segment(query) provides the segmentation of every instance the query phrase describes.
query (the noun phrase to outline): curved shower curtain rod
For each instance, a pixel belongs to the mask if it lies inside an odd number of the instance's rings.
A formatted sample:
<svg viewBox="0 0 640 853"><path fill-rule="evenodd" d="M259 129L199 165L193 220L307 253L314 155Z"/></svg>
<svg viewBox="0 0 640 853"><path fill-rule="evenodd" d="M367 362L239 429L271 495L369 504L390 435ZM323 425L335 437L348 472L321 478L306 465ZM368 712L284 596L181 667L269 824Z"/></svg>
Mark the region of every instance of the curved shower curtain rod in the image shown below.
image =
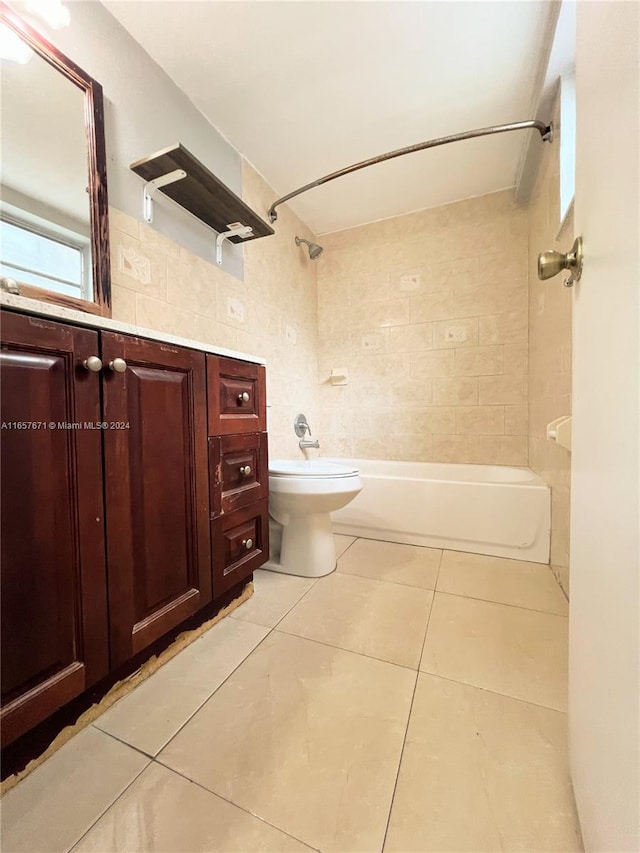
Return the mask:
<svg viewBox="0 0 640 853"><path fill-rule="evenodd" d="M553 125L536 120L530 120L519 122L488 127L451 135L434 139L389 152L360 162L324 176L293 191L275 201L268 210L269 221L273 223L278 219L276 207L309 190L364 168L404 155L450 143L478 137L524 129L536 129L540 134L542 141L553 141Z"/></svg>

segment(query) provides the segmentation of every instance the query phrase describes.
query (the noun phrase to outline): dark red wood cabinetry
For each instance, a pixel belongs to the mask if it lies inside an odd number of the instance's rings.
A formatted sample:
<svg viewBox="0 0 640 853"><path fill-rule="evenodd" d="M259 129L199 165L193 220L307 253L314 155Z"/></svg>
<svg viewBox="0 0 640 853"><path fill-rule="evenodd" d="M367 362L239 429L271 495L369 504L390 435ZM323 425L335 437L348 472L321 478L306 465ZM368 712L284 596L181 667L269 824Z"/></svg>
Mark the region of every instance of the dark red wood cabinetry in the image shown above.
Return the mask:
<svg viewBox="0 0 640 853"><path fill-rule="evenodd" d="M239 509L268 496L268 476L267 433L256 433L213 437L209 439L210 482L211 508L214 517Z"/></svg>
<svg viewBox="0 0 640 853"><path fill-rule="evenodd" d="M250 576L268 557L268 488L264 367L164 343L2 311L2 348L0 358L1 419L2 647L2 746L12 742L47 717Z"/></svg>
<svg viewBox="0 0 640 853"><path fill-rule="evenodd" d="M217 356L209 355L207 359L207 369L209 390L208 401L209 431L211 435L219 435L262 432L266 430L265 368L259 365Z"/></svg>
<svg viewBox="0 0 640 853"><path fill-rule="evenodd" d="M98 354L98 333L8 312L2 316L2 342L0 355L1 423L1 518L2 744L12 741L104 676L109 669L100 428L75 428L75 424L97 424L100 420L100 376L84 368L83 361Z"/></svg>
<svg viewBox="0 0 640 853"><path fill-rule="evenodd" d="M104 431L105 483L112 667L122 663L201 609L212 597L210 558L207 453L205 356L201 352L103 331L101 353L106 368L103 385L103 418L110 428ZM118 359L124 359L127 368L121 373L108 367Z"/></svg>
<svg viewBox="0 0 640 853"><path fill-rule="evenodd" d="M220 595L248 576L269 558L268 513L268 499L252 504L241 510L216 518L212 522L214 586Z"/></svg>
<svg viewBox="0 0 640 853"><path fill-rule="evenodd" d="M248 576L269 558L268 494L268 458L266 426L266 391L265 368L259 365L207 355L208 395L209 457L214 590L216 595L220 595Z"/></svg>

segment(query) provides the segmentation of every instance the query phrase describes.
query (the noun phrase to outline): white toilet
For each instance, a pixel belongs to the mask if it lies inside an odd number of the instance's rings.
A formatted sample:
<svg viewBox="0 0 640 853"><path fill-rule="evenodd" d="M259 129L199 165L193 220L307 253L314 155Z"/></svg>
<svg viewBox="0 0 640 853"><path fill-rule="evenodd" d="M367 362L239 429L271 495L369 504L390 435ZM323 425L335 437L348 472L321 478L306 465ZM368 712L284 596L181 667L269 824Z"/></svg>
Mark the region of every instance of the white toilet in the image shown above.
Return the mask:
<svg viewBox="0 0 640 853"><path fill-rule="evenodd" d="M316 459L307 461L272 460L269 464L270 559L262 568L274 571L307 577L319 577L331 573L337 566L330 514L348 504L363 489L358 469Z"/></svg>

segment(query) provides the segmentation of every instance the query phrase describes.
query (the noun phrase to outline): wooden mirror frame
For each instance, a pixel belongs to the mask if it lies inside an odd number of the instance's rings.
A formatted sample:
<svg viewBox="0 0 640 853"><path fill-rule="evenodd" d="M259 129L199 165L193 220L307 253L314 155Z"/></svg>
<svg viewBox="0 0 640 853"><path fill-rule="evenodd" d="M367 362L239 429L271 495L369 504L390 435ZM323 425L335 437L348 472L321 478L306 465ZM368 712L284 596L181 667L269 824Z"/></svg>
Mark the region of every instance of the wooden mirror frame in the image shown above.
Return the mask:
<svg viewBox="0 0 640 853"><path fill-rule="evenodd" d="M111 317L111 303L107 171L104 125L103 93L101 85L91 77L23 20L4 3L0 1L0 21L16 33L38 55L85 92L85 126L88 156L88 177L93 287L93 301L75 298L30 285L20 284L20 295L50 302L74 309Z"/></svg>

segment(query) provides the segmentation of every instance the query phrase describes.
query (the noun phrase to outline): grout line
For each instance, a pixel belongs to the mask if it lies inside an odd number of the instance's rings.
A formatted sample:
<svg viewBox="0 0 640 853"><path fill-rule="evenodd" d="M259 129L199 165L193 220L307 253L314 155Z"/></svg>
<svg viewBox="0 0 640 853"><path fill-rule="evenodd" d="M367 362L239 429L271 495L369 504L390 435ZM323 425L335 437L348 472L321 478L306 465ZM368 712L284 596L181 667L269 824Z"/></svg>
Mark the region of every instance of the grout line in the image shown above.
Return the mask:
<svg viewBox="0 0 640 853"><path fill-rule="evenodd" d="M310 587L300 596L278 620L275 625L265 625L261 623L251 621L247 619L241 619L237 616L234 617L233 614L229 614L231 618L235 618L238 621L255 625L267 629L269 633L275 629L280 623L302 600L315 586L323 577L318 578L308 578L313 581ZM285 577L291 576L284 573L278 573L274 572L274 574L279 574Z"/></svg>
<svg viewBox="0 0 640 853"><path fill-rule="evenodd" d="M358 542L358 537L348 537L353 539L353 541L348 544L336 559L337 561L354 545L357 540ZM335 536L338 535L345 535L343 534L331 534Z"/></svg>
<svg viewBox="0 0 640 853"><path fill-rule="evenodd" d="M362 657L412 672L418 672L418 669L407 665L401 664L353 650L324 641L290 632L278 627L274 629L276 633L313 643Z"/></svg>
<svg viewBox="0 0 640 853"><path fill-rule="evenodd" d="M169 738L158 751L153 760L173 741L182 730L193 718L215 695L218 691L249 657L254 654L273 632L275 627L266 626L244 620L236 619L239 622L243 622L268 630L265 635L237 665L213 691L183 723L177 731ZM320 578L317 578L305 592L289 609L279 621L277 624L284 619L287 614L313 589Z"/></svg>
<svg viewBox="0 0 640 853"><path fill-rule="evenodd" d="M116 797L109 804L90 825L74 842L71 847L68 848L68 853L71 853L106 814L129 789L145 771L150 765L151 761L149 761L134 777Z"/></svg>
<svg viewBox="0 0 640 853"><path fill-rule="evenodd" d="M470 596L462 596L451 593L441 592L437 588L445 550L441 550L435 590L429 590L433 595L425 629L420 660L417 669L358 652L318 640L293 634L278 627L282 621L311 591L321 578L316 579L300 598L292 605L273 627L251 623L268 631L265 635L185 721L169 740L163 745L155 756L151 756L147 753L94 724L93 725L97 730L128 747L148 759L148 763L142 769L126 786L123 790L101 813L91 825L74 843L71 849L72 851L129 789L152 762L161 766L253 817L265 824L306 846L310 846L294 836L234 802L223 797L205 786L163 763L158 756L227 681L260 647L270 635L274 632L343 651L413 672L416 676L404 736L385 832L383 847L386 842L402 764L417 688L421 675L448 681L476 690L480 690L515 701L520 702L554 712L566 715L567 712L524 699L430 672L420 670L420 665L426 644L436 593L475 600L544 613L547 611L539 611L514 605L504 604ZM357 541L357 536L343 553ZM421 588L403 584L398 584L410 588ZM388 583L394 583L390 581L381 581ZM548 613L546 615L560 615Z"/></svg>
<svg viewBox="0 0 640 853"><path fill-rule="evenodd" d="M154 758L152 762L205 791L209 794L227 803L262 823L287 836L306 847L319 853L318 848L314 847L308 843L303 841L285 830L246 808L214 791L202 783L196 780L191 778L184 773Z"/></svg>
<svg viewBox="0 0 640 853"><path fill-rule="evenodd" d="M411 717L420 674L418 670L416 674L416 678L410 704L405 731L399 758L397 771L390 803L383 841L382 848L382 853L385 848L388 833L400 774L402 763L403 760Z"/></svg>
<svg viewBox="0 0 640 853"><path fill-rule="evenodd" d="M557 571L551 563L548 567L549 568L554 579L557 585L560 589L568 604L569 602L569 596L562 583L560 576L559 571Z"/></svg>
<svg viewBox="0 0 640 853"><path fill-rule="evenodd" d="M176 731L159 749L153 759L156 760L158 755L178 736L183 729L193 718L215 695L218 691L235 673L244 663L265 641L271 635L271 630L268 630L264 637L251 650L216 687L212 692L180 726ZM264 628L267 626L254 626Z"/></svg>
<svg viewBox="0 0 640 853"><path fill-rule="evenodd" d="M419 663L407 720L396 776L387 819L382 847L382 851L384 851L388 834L402 765L414 703L418 685L420 678L420 664L421 662L432 612L435 599L435 593L434 591L425 629ZM441 551L437 572L436 581L436 586L438 580L443 558L444 551Z"/></svg>
<svg viewBox="0 0 640 853"><path fill-rule="evenodd" d="M418 667L418 672L421 672L420 668L424 654L427 641L429 627L436 599L436 590L434 590L424 635ZM444 550L442 550L440 560L438 566L435 583L437 587L444 558Z"/></svg>
<svg viewBox="0 0 640 853"><path fill-rule="evenodd" d="M555 613L548 611L504 602L500 602L490 599L478 598L477 596L465 595L458 593L454 593L443 590L437 589L433 592L440 595L444 595L457 598L467 599L480 602L494 604L498 606L509 607L520 610L548 615L563 619L568 619L568 615Z"/></svg>
<svg viewBox="0 0 640 853"><path fill-rule="evenodd" d="M339 566L336 573L345 576L358 577L367 580L377 581L382 583L386 583L410 589L421 589L464 598L507 606L525 610L559 616L563 618L569 618L566 614L558 613L548 610L505 602L490 598L484 598L477 595L450 592L436 587L438 583L444 555L446 549L442 549L438 567L436 583L435 587L428 587L411 584L398 581L364 575L354 572L348 572L340 571ZM559 587L566 600L566 594L553 574L554 579ZM431 548L427 550L438 550ZM544 568L543 564L539 565Z"/></svg>
<svg viewBox="0 0 640 853"><path fill-rule="evenodd" d="M568 711L541 704L541 703L504 693L485 687L456 679L439 674L424 670L419 670L419 675L427 676L440 679L476 690L480 690L512 701L519 702L566 716L568 715Z"/></svg>
<svg viewBox="0 0 640 853"><path fill-rule="evenodd" d="M345 572L337 569L335 573L347 577L356 577L367 580L379 582L414 590L419 589L434 592L436 591L434 587L426 587L415 584L411 584L374 577L358 574L354 572Z"/></svg>
<svg viewBox="0 0 640 853"><path fill-rule="evenodd" d="M120 737L106 730L101 728L95 722L93 723L89 724L102 733L140 754L149 760L153 760L153 755L130 743L124 740Z"/></svg>
<svg viewBox="0 0 640 853"><path fill-rule="evenodd" d="M296 608L315 587L323 578L320 577L315 579L311 585L302 595L283 615L276 623L275 625L271 627L271 631L275 630L294 608ZM335 572L335 571L326 576L324 577L328 577Z"/></svg>
<svg viewBox="0 0 640 853"><path fill-rule="evenodd" d="M94 728L145 757L149 761L111 803L107 806L90 826L74 843L70 849L72 851L129 789L152 762L161 766L253 817L302 844L309 845L277 826L220 795L162 762L158 756L174 739L202 708L206 705L226 682L260 647L273 632L297 638L397 667L415 673L415 680L395 782L385 831L384 844L387 838L416 693L420 675L430 676L512 700L566 715L567 712L497 691L419 669L425 649L436 592L459 598L464 598L556 616L566 619L568 617L530 608L441 591L437 588L444 556L444 549L441 550L434 590L358 575L354 576L385 583L389 583L412 589L422 589L433 593L424 634L420 659L417 669L322 641L293 634L278 627L291 611L300 604L322 578L317 578L303 594L286 612L274 626L268 626L250 623L267 630L266 634L243 659L239 662L158 751L155 756L150 755L142 750L94 724ZM340 555L342 557L360 537L356 537Z"/></svg>

